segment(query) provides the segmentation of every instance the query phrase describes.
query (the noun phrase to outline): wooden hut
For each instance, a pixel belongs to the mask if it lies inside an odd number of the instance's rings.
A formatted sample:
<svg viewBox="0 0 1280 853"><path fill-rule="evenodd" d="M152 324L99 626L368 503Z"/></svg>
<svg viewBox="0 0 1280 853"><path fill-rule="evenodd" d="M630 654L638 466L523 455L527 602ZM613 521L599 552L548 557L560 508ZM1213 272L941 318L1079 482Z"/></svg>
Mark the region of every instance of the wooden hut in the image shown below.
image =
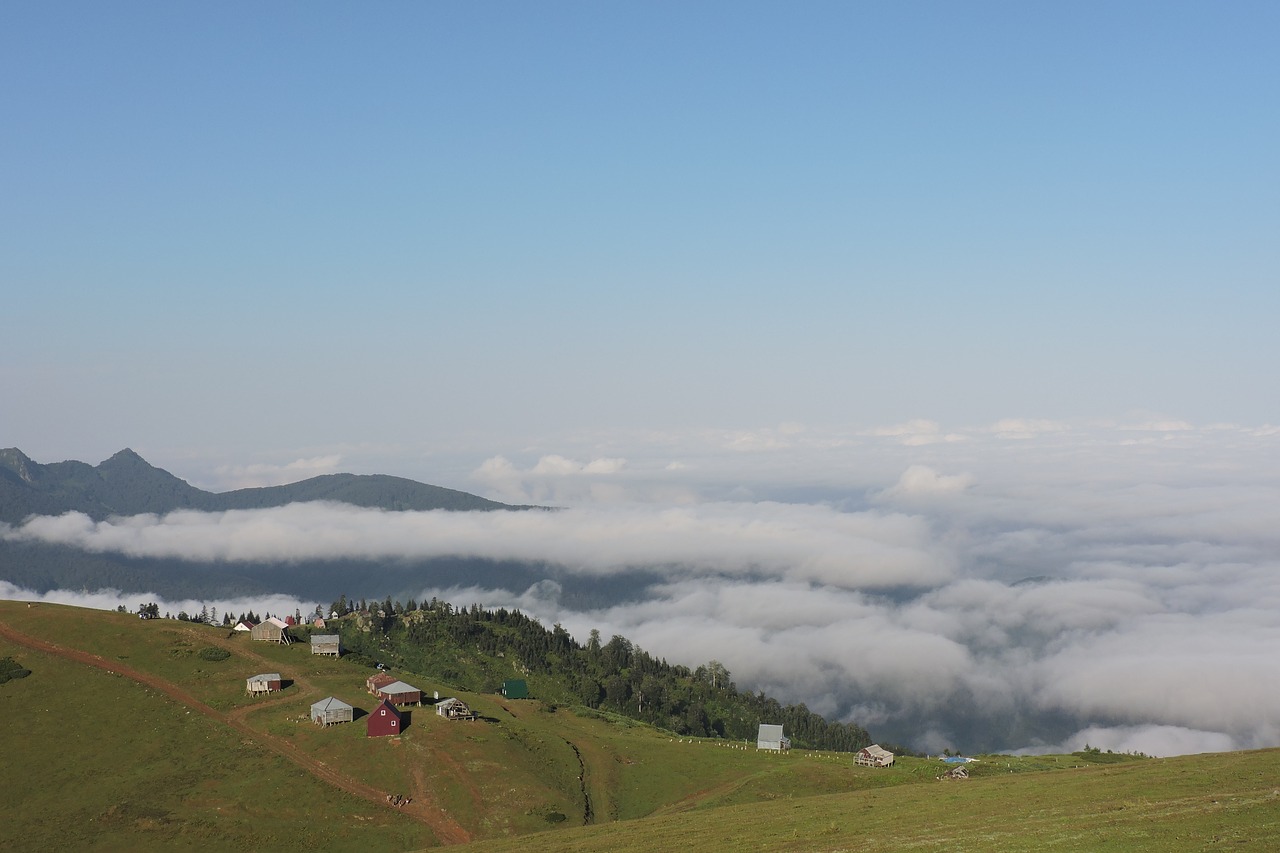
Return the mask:
<svg viewBox="0 0 1280 853"><path fill-rule="evenodd" d="M287 634L287 624L273 616L251 629L251 635L254 640L268 641L283 644L289 644L290 640Z"/></svg>
<svg viewBox="0 0 1280 853"><path fill-rule="evenodd" d="M396 677L384 672L380 672L371 676L366 680L366 684L368 692L376 696L382 688L397 681Z"/></svg>
<svg viewBox="0 0 1280 853"><path fill-rule="evenodd" d="M860 766L877 767L888 767L894 764L895 755L879 746L874 744L864 748L855 754L855 763Z"/></svg>
<svg viewBox="0 0 1280 853"><path fill-rule="evenodd" d="M477 719L476 713L460 699L454 698L446 698L438 702L435 707L438 715L450 720L473 720Z"/></svg>
<svg viewBox="0 0 1280 853"><path fill-rule="evenodd" d="M313 655L328 655L337 657L340 656L340 636L336 634L319 634L311 636L311 650Z"/></svg>
<svg viewBox="0 0 1280 853"><path fill-rule="evenodd" d="M281 690L281 677L279 673L265 673L249 677L246 681L246 692L251 695L262 695Z"/></svg>
<svg viewBox="0 0 1280 853"><path fill-rule="evenodd" d="M369 714L367 721L367 737L374 737L400 734L403 728L402 713L385 699Z"/></svg>
<svg viewBox="0 0 1280 853"><path fill-rule="evenodd" d="M334 697L329 697L311 705L311 720L318 725L326 726L353 721L354 707Z"/></svg>
<svg viewBox="0 0 1280 853"><path fill-rule="evenodd" d="M402 681L395 681L382 687L377 691L377 695L394 705L421 704L422 695L419 689Z"/></svg>
<svg viewBox="0 0 1280 853"><path fill-rule="evenodd" d="M758 731L757 749L763 749L775 751L789 750L791 746L790 739L783 735L783 725L760 724Z"/></svg>

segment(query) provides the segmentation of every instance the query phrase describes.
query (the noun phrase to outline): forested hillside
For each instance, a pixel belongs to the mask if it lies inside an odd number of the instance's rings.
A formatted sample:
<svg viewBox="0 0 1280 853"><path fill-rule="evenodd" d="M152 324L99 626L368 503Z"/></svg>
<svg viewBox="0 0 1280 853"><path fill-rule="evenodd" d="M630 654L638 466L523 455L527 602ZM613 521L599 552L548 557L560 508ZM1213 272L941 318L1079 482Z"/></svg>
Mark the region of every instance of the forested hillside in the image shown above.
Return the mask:
<svg viewBox="0 0 1280 853"><path fill-rule="evenodd" d="M559 624L550 629L518 611L459 608L437 600L424 603L392 601L350 604L343 598L333 603L333 611L344 615L337 621L345 648L374 662L430 674L469 691L497 692L506 678L525 678L533 695L547 702L573 704L613 712L681 734L753 742L760 723L782 723L794 746L853 752L872 742L866 730L856 724L830 722L801 705L785 705L764 694L739 691L724 666L714 660L693 668L658 659L619 635L603 642L595 630L585 644L579 644Z"/></svg>

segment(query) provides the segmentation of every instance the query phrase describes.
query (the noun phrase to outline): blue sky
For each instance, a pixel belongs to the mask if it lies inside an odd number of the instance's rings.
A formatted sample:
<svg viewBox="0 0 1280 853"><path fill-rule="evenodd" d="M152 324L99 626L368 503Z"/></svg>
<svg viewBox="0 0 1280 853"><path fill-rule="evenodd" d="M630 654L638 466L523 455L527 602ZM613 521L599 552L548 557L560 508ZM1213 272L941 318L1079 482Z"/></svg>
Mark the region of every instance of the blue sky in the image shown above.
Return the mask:
<svg viewBox="0 0 1280 853"><path fill-rule="evenodd" d="M0 441L41 459L99 459L128 444L170 468L341 454L351 466L429 477L431 453L477 461L532 446L551 453L589 434L600 448L615 435L804 424L853 431L920 418L971 426L1006 418L1099 419L1140 412L1203 423L1273 424L1280 256L1280 75L1273 60L1280 10L1273 3L1113 3L461 4L7 4L0 15L0 275L7 321L0 345Z"/></svg>

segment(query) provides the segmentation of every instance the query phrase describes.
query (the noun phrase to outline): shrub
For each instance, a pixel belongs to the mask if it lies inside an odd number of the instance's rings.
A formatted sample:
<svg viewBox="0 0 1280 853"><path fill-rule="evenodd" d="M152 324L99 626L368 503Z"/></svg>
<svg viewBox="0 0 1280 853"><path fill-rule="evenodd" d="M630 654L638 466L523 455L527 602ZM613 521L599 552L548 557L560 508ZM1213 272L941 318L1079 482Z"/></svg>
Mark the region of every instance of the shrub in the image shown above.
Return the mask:
<svg viewBox="0 0 1280 853"><path fill-rule="evenodd" d="M31 674L31 671L25 668L11 657L0 658L0 684L15 679L23 678Z"/></svg>
<svg viewBox="0 0 1280 853"><path fill-rule="evenodd" d="M199 651L198 655L201 659L212 662L223 661L230 657L230 652L224 649L217 647L205 647Z"/></svg>

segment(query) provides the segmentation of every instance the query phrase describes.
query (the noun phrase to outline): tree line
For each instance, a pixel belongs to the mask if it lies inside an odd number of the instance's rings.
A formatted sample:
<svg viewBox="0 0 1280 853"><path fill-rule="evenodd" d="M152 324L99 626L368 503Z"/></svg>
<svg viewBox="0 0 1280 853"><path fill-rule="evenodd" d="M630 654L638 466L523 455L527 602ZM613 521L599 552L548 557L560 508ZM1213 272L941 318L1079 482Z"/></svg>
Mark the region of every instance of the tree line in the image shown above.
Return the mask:
<svg viewBox="0 0 1280 853"><path fill-rule="evenodd" d="M525 677L536 695L546 701L578 705L622 715L684 735L754 742L760 723L781 724L795 747L854 752L871 743L867 731L855 723L830 722L801 704L784 704L762 692L739 691L726 667L715 659L693 668L653 656L624 637L615 635L604 642L596 629L580 644L559 623L549 629L518 610L459 607L434 598L429 602L349 602L345 596L334 602L330 612L355 617L340 620L338 627L345 649L376 662L434 675L452 684L479 692L497 692L505 678Z"/></svg>

